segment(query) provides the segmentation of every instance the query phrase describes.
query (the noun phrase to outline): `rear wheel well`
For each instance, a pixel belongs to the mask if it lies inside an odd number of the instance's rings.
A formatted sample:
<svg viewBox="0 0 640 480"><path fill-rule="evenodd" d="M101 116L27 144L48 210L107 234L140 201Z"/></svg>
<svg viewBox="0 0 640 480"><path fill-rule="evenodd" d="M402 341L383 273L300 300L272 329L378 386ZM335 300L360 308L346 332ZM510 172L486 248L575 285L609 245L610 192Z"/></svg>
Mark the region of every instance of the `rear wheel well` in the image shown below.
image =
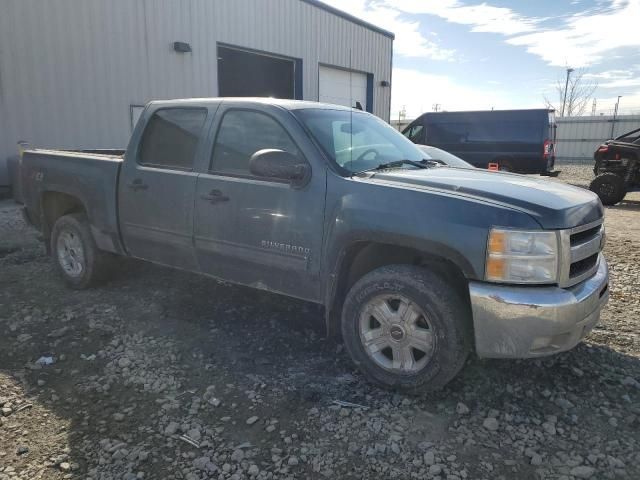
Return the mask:
<svg viewBox="0 0 640 480"><path fill-rule="evenodd" d="M468 301L468 282L460 268L450 261L442 257L424 252L413 248L372 242L358 242L348 248L343 257L336 281L333 297L327 312L327 329L329 334L333 335L339 332L341 310L347 293L356 282L365 275L378 268L389 265L411 265L424 267L441 277L456 289L462 297Z"/></svg>
<svg viewBox="0 0 640 480"><path fill-rule="evenodd" d="M59 192L45 192L42 196L42 230L44 237L48 240L53 227L55 223L60 217L73 213L82 213L87 214L86 209L83 204L78 198L71 195ZM48 241L45 243L48 245Z"/></svg>

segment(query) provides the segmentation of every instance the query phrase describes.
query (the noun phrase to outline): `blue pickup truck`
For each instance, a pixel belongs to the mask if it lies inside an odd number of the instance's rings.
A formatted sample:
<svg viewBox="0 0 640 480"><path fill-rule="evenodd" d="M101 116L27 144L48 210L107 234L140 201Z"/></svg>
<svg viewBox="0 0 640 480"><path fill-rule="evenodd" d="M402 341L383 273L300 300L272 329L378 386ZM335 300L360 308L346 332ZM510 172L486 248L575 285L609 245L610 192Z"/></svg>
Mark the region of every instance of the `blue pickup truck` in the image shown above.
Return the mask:
<svg viewBox="0 0 640 480"><path fill-rule="evenodd" d="M87 288L104 278L115 256L129 256L324 305L328 332L340 334L354 362L369 380L385 387L416 391L442 387L458 373L471 351L481 357L520 358L541 356L573 348L595 325L608 298L608 269L601 252L604 243L603 208L597 196L586 190L517 175L441 165L380 119L364 112L318 103L261 99L214 99L151 102L145 109L125 152L73 151L25 149L19 164L25 217L42 232L56 269L72 288Z"/></svg>

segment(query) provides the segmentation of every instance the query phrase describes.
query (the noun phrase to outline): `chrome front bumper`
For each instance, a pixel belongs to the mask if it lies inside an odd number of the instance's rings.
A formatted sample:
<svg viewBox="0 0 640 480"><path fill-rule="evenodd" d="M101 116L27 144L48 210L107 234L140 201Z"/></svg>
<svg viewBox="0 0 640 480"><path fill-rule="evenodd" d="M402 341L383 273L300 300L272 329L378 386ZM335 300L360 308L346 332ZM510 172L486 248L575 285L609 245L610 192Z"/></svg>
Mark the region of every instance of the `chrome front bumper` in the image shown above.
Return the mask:
<svg viewBox="0 0 640 480"><path fill-rule="evenodd" d="M600 254L598 270L593 276L570 288L505 286L480 282L470 282L469 289L474 324L476 352L478 356L486 358L527 358L547 355L571 349L581 341L599 321L601 308L607 303L609 296L609 279L607 262Z"/></svg>

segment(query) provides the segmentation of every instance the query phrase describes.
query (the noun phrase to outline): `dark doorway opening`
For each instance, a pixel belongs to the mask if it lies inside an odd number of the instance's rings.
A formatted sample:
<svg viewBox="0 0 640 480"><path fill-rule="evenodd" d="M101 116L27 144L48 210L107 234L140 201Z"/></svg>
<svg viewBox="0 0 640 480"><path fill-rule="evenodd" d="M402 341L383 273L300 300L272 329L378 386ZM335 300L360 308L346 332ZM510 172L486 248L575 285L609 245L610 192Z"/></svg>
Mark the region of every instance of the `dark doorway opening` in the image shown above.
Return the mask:
<svg viewBox="0 0 640 480"><path fill-rule="evenodd" d="M280 58L230 47L218 46L218 74L219 96L228 97L271 97L285 99L295 99L295 61L291 59Z"/></svg>

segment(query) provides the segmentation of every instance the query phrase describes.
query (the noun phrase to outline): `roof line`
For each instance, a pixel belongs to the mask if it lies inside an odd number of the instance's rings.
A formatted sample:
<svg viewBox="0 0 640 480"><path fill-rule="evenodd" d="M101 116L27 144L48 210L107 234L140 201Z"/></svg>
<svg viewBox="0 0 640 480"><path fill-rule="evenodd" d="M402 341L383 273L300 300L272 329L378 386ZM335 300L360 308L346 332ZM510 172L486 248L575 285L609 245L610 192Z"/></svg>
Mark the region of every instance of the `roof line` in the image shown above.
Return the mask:
<svg viewBox="0 0 640 480"><path fill-rule="evenodd" d="M354 16L318 0L300 0L303 2L321 9L338 16L344 19L362 26L378 33L380 33L392 39L395 39L395 34L387 30L381 28L371 23L362 20Z"/></svg>

